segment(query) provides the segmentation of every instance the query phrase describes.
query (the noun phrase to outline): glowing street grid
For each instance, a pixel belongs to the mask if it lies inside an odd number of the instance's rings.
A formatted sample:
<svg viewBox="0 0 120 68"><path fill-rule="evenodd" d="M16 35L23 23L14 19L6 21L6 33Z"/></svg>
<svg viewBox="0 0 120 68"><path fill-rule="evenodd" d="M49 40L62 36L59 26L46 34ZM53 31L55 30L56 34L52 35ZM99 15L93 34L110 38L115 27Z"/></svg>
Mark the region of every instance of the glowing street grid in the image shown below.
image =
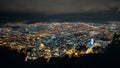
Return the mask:
<svg viewBox="0 0 120 68"><path fill-rule="evenodd" d="M13 50L17 50L20 54L21 52L24 53L26 56L25 61L32 60L41 59L39 58L44 58L48 60L49 62L50 58L57 57L61 57L61 58L67 55L70 57L78 57L82 56L86 54L90 54L103 53L110 42L111 42L113 34L116 33L120 34L120 26L119 22L117 22L109 21L109 22L105 24L97 23L79 22L48 22L37 22L33 24L27 24L19 22L17 23L8 23L4 25L2 26L4 27L0 27L0 46L4 46L9 48Z"/></svg>

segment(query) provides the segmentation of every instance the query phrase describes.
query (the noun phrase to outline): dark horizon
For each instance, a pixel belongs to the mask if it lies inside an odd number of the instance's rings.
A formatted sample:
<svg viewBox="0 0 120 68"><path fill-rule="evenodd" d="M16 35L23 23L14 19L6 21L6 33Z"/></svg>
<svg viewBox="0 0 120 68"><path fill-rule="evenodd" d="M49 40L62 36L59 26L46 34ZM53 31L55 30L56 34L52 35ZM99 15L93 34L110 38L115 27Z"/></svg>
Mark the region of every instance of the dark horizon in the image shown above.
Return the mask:
<svg viewBox="0 0 120 68"><path fill-rule="evenodd" d="M61 22L93 22L97 23L97 22L101 23L101 22L103 23L107 21L120 21L120 4L119 6L120 1L114 0L82 0L62 0L58 1L54 0L51 1L47 0L29 0L23 1L25 0L18 1L14 0L8 1L10 0L4 0L0 1L0 23L4 24L5 23L10 22L14 22L24 20L29 20L28 24L29 23L40 22L54 22L52 21Z"/></svg>
<svg viewBox="0 0 120 68"><path fill-rule="evenodd" d="M82 21L91 22L98 22L113 21L120 21L119 16L120 18L120 12L117 11L117 9L113 9L115 10L100 12L96 12L92 13L94 12L80 13L72 13L60 14L48 15L44 14L32 13L25 13L11 12L0 12L0 16L1 14L0 18L1 24L2 22L6 23L5 22L23 20L29 20L34 23L35 22L43 21L44 23L44 21L48 22L50 21L65 22L78 22Z"/></svg>
<svg viewBox="0 0 120 68"><path fill-rule="evenodd" d="M120 1L118 0L62 0L58 1L54 0L51 1L47 0L22 0L18 1L14 0L8 1L10 0L1 0L0 3L0 21L1 23L5 23L11 21L26 20L30 20L31 22L32 23L42 21L50 22L49 21L66 22L66 21L69 22L83 21L92 22L96 22L113 21L120 21L120 3L119 5Z"/></svg>

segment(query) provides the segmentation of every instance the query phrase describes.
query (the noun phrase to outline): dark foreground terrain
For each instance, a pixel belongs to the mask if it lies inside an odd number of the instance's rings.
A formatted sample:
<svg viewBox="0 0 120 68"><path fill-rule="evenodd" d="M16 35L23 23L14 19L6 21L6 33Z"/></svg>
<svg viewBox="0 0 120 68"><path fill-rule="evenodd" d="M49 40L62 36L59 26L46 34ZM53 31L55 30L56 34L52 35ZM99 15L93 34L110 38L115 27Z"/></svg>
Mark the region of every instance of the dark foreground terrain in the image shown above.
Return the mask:
<svg viewBox="0 0 120 68"><path fill-rule="evenodd" d="M53 58L48 62L47 63L44 59L40 59L35 61L24 62L25 55L24 54L20 54L16 52L18 51L10 50L8 48L4 47L0 47L0 68L25 68L23 67L30 68L120 68L120 45L118 42L117 44L113 43L114 44L110 44L105 53L101 54L90 54L82 56L78 58L69 58L66 56L63 58Z"/></svg>

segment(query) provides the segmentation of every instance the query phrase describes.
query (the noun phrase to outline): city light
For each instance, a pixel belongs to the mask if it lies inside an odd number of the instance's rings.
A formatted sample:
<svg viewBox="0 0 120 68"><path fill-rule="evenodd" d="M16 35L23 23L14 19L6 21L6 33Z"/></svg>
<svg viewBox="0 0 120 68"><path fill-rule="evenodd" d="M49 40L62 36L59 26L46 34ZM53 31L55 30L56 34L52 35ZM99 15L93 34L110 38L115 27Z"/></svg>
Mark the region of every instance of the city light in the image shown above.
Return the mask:
<svg viewBox="0 0 120 68"><path fill-rule="evenodd" d="M46 59L47 61L48 63L50 59L54 57L61 58L67 55L69 58L74 57L78 57L83 56L87 54L92 54L103 53L105 49L111 41L113 36L114 32L119 33L120 24L116 23L114 23L114 27L109 23L110 24L103 24L99 25L96 23L87 23L83 22L65 23L67 22L58 23L54 22L50 23L43 23L45 22L38 24L39 23L34 23L38 25L34 26L32 25L34 24L26 25L20 24L16 25L12 24L6 25L10 28L1 27L0 30L0 46L4 46L10 48L11 50L15 50L20 53L22 52L23 53L26 55L25 62L26 62L29 60L36 60L42 58ZM19 28L14 28L15 26L19 26ZM115 27L115 24L116 25L118 26ZM112 30L111 28L112 26Z"/></svg>

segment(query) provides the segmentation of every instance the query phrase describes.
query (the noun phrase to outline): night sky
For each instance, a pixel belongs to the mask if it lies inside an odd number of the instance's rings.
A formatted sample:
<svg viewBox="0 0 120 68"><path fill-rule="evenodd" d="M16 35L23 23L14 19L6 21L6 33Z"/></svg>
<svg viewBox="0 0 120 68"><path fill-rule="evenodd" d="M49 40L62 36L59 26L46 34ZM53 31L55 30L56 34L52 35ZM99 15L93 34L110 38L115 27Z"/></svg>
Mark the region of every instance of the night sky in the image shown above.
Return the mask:
<svg viewBox="0 0 120 68"><path fill-rule="evenodd" d="M28 17L33 17L33 18L36 17L36 18L39 17L42 19L48 19L52 20L64 18L65 20L72 19L76 20L81 19L81 20L86 19L84 20L92 19L90 20L95 19L96 21L96 18L101 20L105 19L110 20L119 20L120 16L120 0L0 0L0 9L1 19L8 19L9 16L11 16L15 18L17 17L15 16L20 16L17 18L21 19L20 18L25 17L26 18L24 19L29 19ZM27 17L24 16L29 16Z"/></svg>

